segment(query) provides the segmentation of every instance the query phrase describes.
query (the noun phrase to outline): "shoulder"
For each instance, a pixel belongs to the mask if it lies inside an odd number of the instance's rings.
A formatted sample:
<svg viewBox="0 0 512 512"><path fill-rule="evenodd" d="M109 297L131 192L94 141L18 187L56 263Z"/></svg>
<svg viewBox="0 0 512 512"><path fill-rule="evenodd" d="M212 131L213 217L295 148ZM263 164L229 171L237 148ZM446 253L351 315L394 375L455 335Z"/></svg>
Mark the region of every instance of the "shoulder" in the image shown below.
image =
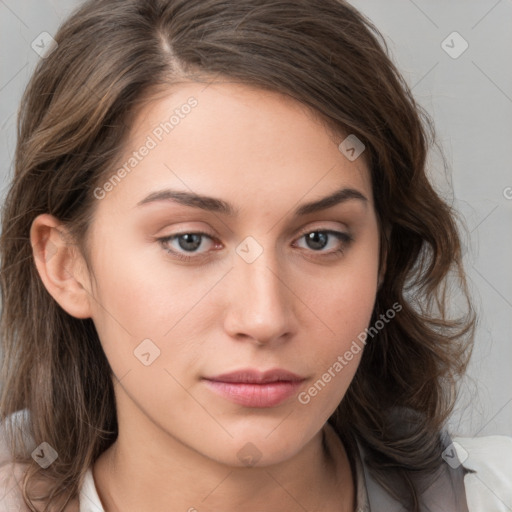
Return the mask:
<svg viewBox="0 0 512 512"><path fill-rule="evenodd" d="M13 462L11 453L6 436L6 421L13 421L17 422L24 420L23 411L18 411L9 416L4 422L0 422L0 512L9 512L13 511L22 512L30 512L23 499L21 491L21 485L26 465Z"/></svg>
<svg viewBox="0 0 512 512"><path fill-rule="evenodd" d="M9 415L4 421L0 421L0 512L31 512L23 499L22 490L23 479L27 468L27 464L18 462L15 462L6 435L6 428L8 422L20 428L21 435L24 439L26 448L29 455L36 447L32 437L28 432L26 428L27 419L30 414L27 409L23 409ZM32 491L36 494L42 494L47 492L47 483L43 480L38 480L32 483ZM79 500L75 498L69 501L63 512L79 512L80 508ZM34 504L38 509L43 505ZM55 510L53 504L49 511Z"/></svg>
<svg viewBox="0 0 512 512"><path fill-rule="evenodd" d="M9 462L0 465L0 512L9 512L13 511L22 512L31 512L22 498L21 483L23 479L24 467L22 464L14 464Z"/></svg>
<svg viewBox="0 0 512 512"><path fill-rule="evenodd" d="M512 510L512 437L496 435L481 437L452 437L453 445L457 452L458 458L463 467L470 471L464 477L468 507L470 512L485 511L499 512Z"/></svg>

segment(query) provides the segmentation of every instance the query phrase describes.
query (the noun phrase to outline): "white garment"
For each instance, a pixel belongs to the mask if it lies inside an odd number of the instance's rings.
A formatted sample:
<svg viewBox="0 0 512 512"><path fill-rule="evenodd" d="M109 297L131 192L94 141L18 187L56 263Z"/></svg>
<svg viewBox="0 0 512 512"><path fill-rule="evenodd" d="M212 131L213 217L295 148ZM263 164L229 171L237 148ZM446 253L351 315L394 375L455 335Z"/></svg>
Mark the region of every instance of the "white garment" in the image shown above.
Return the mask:
<svg viewBox="0 0 512 512"><path fill-rule="evenodd" d="M104 512L104 510L96 489L91 467L87 471L83 485L81 489L79 498L80 506L79 512Z"/></svg>
<svg viewBox="0 0 512 512"><path fill-rule="evenodd" d="M475 470L475 473L466 474L464 478L468 507L470 512L512 512L512 437L496 435L492 436L469 438L452 438L459 458L465 468Z"/></svg>
<svg viewBox="0 0 512 512"><path fill-rule="evenodd" d="M454 437L453 443L460 461L465 468L477 471L464 475L464 481L469 512L512 512L512 437L504 436L488 436L477 438ZM0 512L29 512L22 498L19 483L23 474L23 466L11 463L11 455L4 437L4 427L0 424ZM88 468L79 496L79 512L105 512L97 492L91 468ZM361 465L356 463L357 505L358 512L368 511L365 491ZM18 420L20 410L13 417Z"/></svg>

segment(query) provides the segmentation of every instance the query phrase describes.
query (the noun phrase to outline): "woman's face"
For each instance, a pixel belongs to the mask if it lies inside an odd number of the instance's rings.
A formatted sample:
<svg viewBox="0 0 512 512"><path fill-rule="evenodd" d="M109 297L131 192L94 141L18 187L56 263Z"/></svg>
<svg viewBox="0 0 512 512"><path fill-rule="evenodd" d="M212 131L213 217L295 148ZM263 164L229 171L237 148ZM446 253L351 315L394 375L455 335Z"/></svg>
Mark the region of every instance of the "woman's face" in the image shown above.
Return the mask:
<svg viewBox="0 0 512 512"><path fill-rule="evenodd" d="M149 104L139 113L124 152L110 180L95 190L97 205L89 244L96 281L89 283L91 315L113 371L120 435L154 445L176 443L217 461L235 466L276 463L295 455L316 435L341 401L358 366L362 352L353 343L369 324L377 290L379 238L369 173L362 156L354 160L346 157L332 137L298 102L277 94L230 83L201 84L190 83L177 85L169 96ZM246 382L272 369L294 373L295 378L279 373L266 375L272 383ZM357 192L339 193L338 200L307 207L346 188Z"/></svg>

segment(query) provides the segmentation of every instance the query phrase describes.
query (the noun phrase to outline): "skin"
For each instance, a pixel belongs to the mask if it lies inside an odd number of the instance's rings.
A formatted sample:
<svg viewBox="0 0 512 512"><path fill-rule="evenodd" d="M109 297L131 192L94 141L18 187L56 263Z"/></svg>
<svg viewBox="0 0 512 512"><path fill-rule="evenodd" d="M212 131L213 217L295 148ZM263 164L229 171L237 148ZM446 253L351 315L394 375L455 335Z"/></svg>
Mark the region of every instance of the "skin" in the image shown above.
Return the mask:
<svg viewBox="0 0 512 512"><path fill-rule="evenodd" d="M77 318L92 318L113 371L120 437L93 465L93 476L106 512L165 511L173 510L272 511L355 510L354 483L344 446L326 421L342 399L358 367L362 350L307 405L299 402L296 394L276 407L254 408L238 405L212 392L201 378L244 368L284 368L306 378L299 391L308 391L369 324L377 292L379 239L369 171L363 157L350 161L338 150L339 143L311 112L291 98L244 85L223 82L211 84L182 83L144 107L137 116L127 144L119 160L120 165L147 140L153 130L192 95L199 104L107 194L97 202L89 246L94 277L87 272L81 254L67 240L64 226L48 213L35 218L30 234L33 247L42 252L35 261L43 283L62 308ZM169 188L221 198L239 209L239 217L232 217L162 200L139 207L137 203L153 191ZM352 199L323 211L293 218L292 213L298 205L322 198L342 187L356 188L368 201ZM304 234L328 229L350 234L355 239L348 244L329 234L324 248L309 244ZM133 354L138 345L148 337L160 349L160 355L147 367ZM164 245L157 237L206 231L199 248L190 250L177 239ZM237 254L236 249L250 235L264 251L250 264ZM260 457L254 466L246 464L238 452L250 448ZM165 251L166 247L197 259L185 263ZM48 239L58 250L45 261L44 252ZM328 450L322 450L322 435L327 435ZM333 254L341 246L345 252Z"/></svg>

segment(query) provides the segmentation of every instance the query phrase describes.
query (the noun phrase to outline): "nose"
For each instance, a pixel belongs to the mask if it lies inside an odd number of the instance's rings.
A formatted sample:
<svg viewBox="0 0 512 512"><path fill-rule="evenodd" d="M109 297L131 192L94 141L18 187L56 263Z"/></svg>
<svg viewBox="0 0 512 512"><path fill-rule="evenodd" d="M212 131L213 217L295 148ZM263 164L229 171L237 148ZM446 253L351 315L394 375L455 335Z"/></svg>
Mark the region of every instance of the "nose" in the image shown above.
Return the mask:
<svg viewBox="0 0 512 512"><path fill-rule="evenodd" d="M275 258L267 256L267 250L250 264L236 255L235 260L235 267L230 274L230 284L226 289L228 305L227 313L225 317L225 331L234 338L241 340L246 340L261 346L270 344L274 345L283 343L291 336L293 327L293 299L294 295L290 289L290 283L286 283L286 276L281 272Z"/></svg>

